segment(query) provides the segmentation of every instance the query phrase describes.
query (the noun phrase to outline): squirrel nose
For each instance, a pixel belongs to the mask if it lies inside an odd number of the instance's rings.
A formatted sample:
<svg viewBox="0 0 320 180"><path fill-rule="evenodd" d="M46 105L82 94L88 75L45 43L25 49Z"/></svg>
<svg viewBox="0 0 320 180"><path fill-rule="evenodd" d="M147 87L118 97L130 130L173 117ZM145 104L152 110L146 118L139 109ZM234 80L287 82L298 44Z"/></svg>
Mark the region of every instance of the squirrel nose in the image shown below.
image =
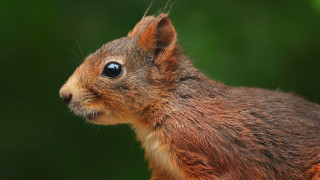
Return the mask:
<svg viewBox="0 0 320 180"><path fill-rule="evenodd" d="M65 103L69 104L72 98L72 94L71 93L67 93L63 92L65 93L60 93L60 96Z"/></svg>

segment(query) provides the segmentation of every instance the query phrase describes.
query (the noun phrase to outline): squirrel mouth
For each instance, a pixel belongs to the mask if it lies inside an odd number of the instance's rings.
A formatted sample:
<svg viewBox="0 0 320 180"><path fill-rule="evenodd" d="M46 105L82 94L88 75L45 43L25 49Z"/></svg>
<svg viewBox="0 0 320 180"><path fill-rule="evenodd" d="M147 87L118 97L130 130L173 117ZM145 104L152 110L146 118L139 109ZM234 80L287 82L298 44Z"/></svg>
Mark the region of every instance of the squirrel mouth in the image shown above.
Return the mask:
<svg viewBox="0 0 320 180"><path fill-rule="evenodd" d="M102 115L104 113L100 112L94 112L92 113L88 113L85 115L87 119L91 121L96 119Z"/></svg>

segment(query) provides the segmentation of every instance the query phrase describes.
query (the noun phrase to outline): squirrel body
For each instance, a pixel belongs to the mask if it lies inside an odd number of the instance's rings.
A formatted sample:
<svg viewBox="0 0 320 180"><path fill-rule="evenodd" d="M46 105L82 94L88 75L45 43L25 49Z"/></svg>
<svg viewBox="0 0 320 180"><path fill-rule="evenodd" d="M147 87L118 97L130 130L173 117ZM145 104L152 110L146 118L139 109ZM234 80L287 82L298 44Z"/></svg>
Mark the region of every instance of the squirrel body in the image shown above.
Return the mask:
<svg viewBox="0 0 320 180"><path fill-rule="evenodd" d="M94 53L88 56L83 63L74 73L60 90L60 96L76 114L86 116L89 121L96 124L112 124L127 123L131 124L145 151L152 174L151 179L242 179L250 180L261 179L320 179L320 106L305 100L292 94L255 88L237 87L230 87L210 79L194 67L178 45L176 32L170 20L166 14L162 14L156 17L148 16L143 18L127 36L108 43ZM122 67L121 71L116 78L106 77L107 68ZM117 72L113 69L109 72Z"/></svg>

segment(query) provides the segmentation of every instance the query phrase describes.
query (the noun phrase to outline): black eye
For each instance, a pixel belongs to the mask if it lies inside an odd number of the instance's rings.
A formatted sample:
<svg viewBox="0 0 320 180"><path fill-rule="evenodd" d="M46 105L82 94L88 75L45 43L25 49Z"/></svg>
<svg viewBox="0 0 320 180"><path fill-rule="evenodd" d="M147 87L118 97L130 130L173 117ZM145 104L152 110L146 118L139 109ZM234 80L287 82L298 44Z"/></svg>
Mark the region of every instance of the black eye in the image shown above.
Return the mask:
<svg viewBox="0 0 320 180"><path fill-rule="evenodd" d="M123 71L122 65L116 62L110 62L106 64L102 73L103 76L105 77L112 78L116 78L122 75Z"/></svg>

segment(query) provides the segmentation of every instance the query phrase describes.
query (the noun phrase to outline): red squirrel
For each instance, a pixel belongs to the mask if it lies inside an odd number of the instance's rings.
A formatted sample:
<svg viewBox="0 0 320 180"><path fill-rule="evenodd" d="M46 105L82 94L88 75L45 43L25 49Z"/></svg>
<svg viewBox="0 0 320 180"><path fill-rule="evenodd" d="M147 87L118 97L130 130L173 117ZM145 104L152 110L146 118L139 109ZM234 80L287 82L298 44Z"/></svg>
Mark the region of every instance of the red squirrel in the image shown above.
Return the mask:
<svg viewBox="0 0 320 180"><path fill-rule="evenodd" d="M142 19L127 36L108 43L87 57L63 86L60 91L60 96L76 114L86 117L89 122L102 125L107 125L127 123L132 126L142 144L152 172L151 179L225 179L246 180L268 179L320 180L320 106L305 100L292 94L255 88L237 87L230 87L209 78L193 66L189 58L183 54L181 47L177 44L177 34L173 25L167 14L163 13L157 16L147 16Z"/></svg>

